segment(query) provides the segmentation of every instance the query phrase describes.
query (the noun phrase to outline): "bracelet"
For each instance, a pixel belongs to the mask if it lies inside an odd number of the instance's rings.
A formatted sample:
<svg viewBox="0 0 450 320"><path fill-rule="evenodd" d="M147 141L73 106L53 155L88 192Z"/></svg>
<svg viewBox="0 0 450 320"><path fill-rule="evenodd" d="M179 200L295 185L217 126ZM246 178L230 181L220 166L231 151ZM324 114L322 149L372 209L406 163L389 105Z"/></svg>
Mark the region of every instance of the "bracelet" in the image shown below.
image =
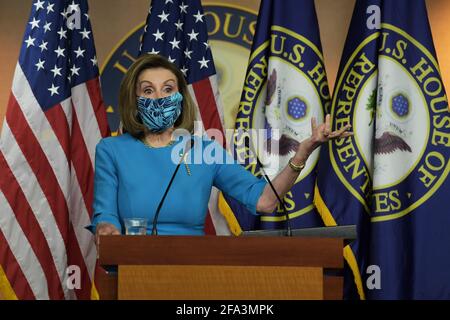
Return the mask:
<svg viewBox="0 0 450 320"><path fill-rule="evenodd" d="M292 161L293 158L291 158L288 163L291 169L295 171L296 172L301 172L301 171L305 166L306 162L303 163L299 165L294 164Z"/></svg>

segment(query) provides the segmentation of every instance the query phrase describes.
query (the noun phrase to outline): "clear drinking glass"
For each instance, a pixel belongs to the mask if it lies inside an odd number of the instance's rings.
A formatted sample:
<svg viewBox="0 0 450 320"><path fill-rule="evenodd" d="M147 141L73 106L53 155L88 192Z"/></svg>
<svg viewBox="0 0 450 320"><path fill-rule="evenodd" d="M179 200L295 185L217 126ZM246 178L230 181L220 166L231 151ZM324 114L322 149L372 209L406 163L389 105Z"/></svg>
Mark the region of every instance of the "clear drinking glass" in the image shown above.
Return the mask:
<svg viewBox="0 0 450 320"><path fill-rule="evenodd" d="M147 227L147 223L148 219L144 218L126 218L125 220L124 218L125 230L125 234L128 235L145 235L146 233Z"/></svg>

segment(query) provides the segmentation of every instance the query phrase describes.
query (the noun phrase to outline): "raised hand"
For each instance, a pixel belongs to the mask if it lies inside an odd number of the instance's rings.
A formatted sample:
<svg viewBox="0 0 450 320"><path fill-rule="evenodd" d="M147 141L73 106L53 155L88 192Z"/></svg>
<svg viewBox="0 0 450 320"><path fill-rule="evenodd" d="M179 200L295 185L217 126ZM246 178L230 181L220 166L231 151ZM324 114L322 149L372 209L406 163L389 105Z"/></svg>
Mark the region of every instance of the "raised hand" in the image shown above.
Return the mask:
<svg viewBox="0 0 450 320"><path fill-rule="evenodd" d="M311 117L311 132L312 130L311 137L301 142L294 158L296 164L300 163L301 164L305 163L310 154L318 147L323 143L327 142L331 140L345 138L353 135L353 132L347 131L351 128L351 124L347 125L339 130L331 131L330 116L328 113L325 118L325 122L317 126L317 121L315 117Z"/></svg>
<svg viewBox="0 0 450 320"><path fill-rule="evenodd" d="M315 117L312 117L311 121L311 125L312 133L311 138L313 142L320 145L322 143L327 142L330 140L344 138L348 137L353 135L353 133L348 131L352 126L349 124L339 130L331 131L330 119L330 115L328 113L325 118L325 122L319 125L318 126Z"/></svg>

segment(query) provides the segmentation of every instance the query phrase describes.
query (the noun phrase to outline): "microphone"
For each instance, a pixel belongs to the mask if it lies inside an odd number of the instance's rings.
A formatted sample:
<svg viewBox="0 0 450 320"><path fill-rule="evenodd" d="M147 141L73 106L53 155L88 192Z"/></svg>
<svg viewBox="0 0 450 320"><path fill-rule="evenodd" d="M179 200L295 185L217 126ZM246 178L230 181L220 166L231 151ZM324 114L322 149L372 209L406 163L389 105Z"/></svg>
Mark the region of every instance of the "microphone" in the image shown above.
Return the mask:
<svg viewBox="0 0 450 320"><path fill-rule="evenodd" d="M252 143L253 142L249 141L251 142L247 144L255 156L257 163L261 170L263 174L263 176L270 186L276 197L281 206L285 216L286 222L286 236L291 237L292 237L292 231L290 218L285 205L284 201L280 196L273 185L271 180L264 170L264 167L260 161L256 152L255 153L252 147ZM247 138L243 138L246 140L251 140L247 135Z"/></svg>
<svg viewBox="0 0 450 320"><path fill-rule="evenodd" d="M158 235L157 227L157 223L161 208L168 193L180 166L185 158L188 152L193 148L194 144L195 141L193 137L186 143L185 150L180 158L180 160L176 167L176 168L173 173L170 181L165 191L163 196L158 205L153 221L152 230L151 235Z"/></svg>
<svg viewBox="0 0 450 320"><path fill-rule="evenodd" d="M269 184L277 199L281 205L283 211L285 216L286 222L286 236L291 237L292 237L292 231L290 218L285 205L284 201L280 196L273 185L271 180L266 173L262 164L259 159L257 155L255 154L258 166L259 166L262 172L264 177Z"/></svg>

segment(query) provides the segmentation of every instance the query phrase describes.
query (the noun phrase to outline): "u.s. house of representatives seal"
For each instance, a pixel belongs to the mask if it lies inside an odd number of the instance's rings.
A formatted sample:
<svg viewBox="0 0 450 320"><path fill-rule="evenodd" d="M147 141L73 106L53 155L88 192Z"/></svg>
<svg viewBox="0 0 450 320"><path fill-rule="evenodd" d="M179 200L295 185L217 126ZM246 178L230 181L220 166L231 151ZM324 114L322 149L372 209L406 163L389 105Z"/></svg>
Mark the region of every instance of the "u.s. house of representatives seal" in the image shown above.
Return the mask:
<svg viewBox="0 0 450 320"><path fill-rule="evenodd" d="M250 129L265 129L265 143L261 144L259 135L253 135L253 144L259 146L258 151L259 156L265 165L265 171L272 177L276 176L287 164L288 160L294 155L300 142L311 135L311 118L315 117L320 124L324 118L324 110L329 107L329 92L322 55L318 47L307 38L285 27L274 25L270 31L270 37L252 52L236 122L236 129L244 131ZM310 157L305 168L299 176L295 184L285 198L285 203L291 219L298 217L313 209L312 194L315 178L313 170L317 164L318 156L318 149ZM252 152L247 145L236 141L237 157L242 159ZM276 216L267 216L261 217L261 221L281 221L285 219L283 211L280 207ZM256 162L249 162L245 167L256 175L261 175Z"/></svg>
<svg viewBox="0 0 450 320"><path fill-rule="evenodd" d="M356 135L352 138L333 141L333 148L330 148L330 155L335 171L342 182L372 215L372 221L383 221L399 218L409 213L429 199L437 190L449 173L450 135L450 120L447 100L436 60L426 47L404 31L390 24L382 24L380 32L376 32L365 39L353 53L345 66L335 88L340 94L334 96L332 112L334 118L333 129L338 129L350 123ZM375 59L371 58L375 49L378 53Z"/></svg>

